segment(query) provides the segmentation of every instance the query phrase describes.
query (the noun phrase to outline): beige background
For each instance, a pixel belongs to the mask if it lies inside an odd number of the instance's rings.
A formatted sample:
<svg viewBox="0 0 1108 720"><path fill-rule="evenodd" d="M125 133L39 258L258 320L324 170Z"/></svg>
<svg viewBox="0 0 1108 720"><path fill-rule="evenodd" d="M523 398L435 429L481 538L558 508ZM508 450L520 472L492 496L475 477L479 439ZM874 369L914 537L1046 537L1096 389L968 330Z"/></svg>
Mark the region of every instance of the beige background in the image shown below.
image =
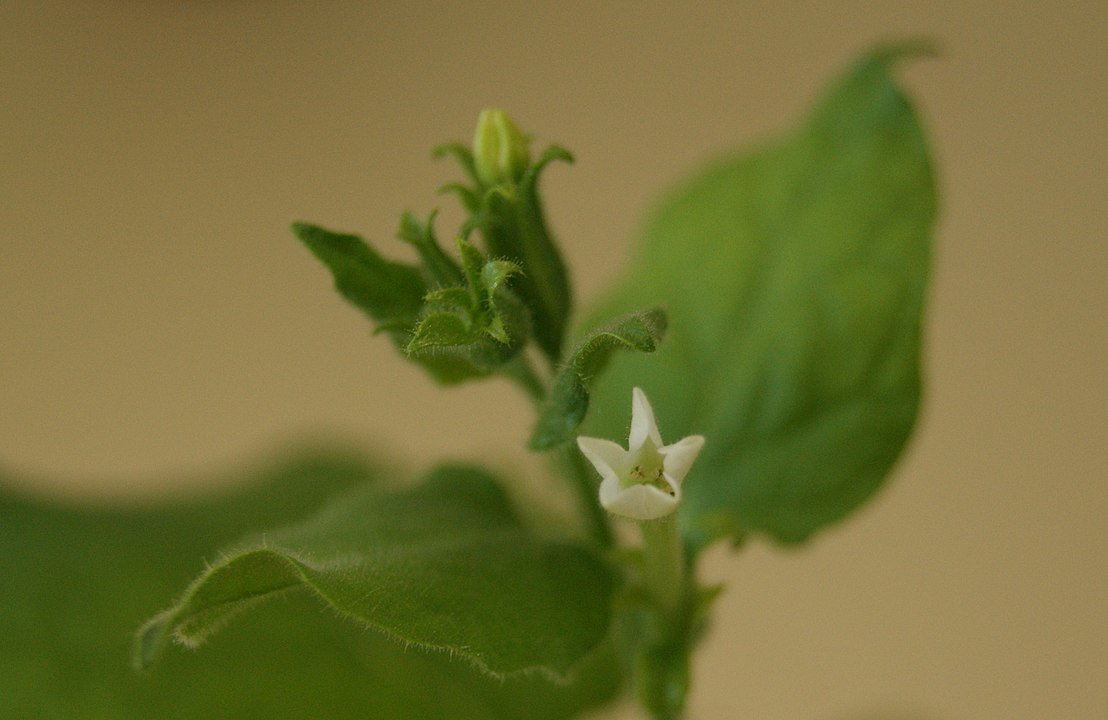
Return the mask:
<svg viewBox="0 0 1108 720"><path fill-rule="evenodd" d="M490 103L508 108L541 142L560 141L578 154L576 167L552 169L546 180L549 211L587 299L619 272L638 219L660 191L707 159L790 126L845 63L876 40L921 34L939 39L945 58L909 65L900 75L919 102L934 145L943 196L927 349L928 397L921 428L890 487L865 510L800 553L757 544L737 556L712 551L705 574L728 582L715 630L699 656L691 718L836 719L1108 718L1105 553L1105 211L1105 54L1108 8L1103 2L724 2L680 9L678 3L582 2L452 4L448 10L407 2L55 2L10 0L0 5L0 221L0 465L39 477L35 487L89 498L148 500L293 439L333 430L419 467L441 456L495 456L501 466L523 467L527 406L504 384L470 386L442 396L332 295L325 274L286 231L297 217L362 233L390 250L398 212L451 204L432 194L455 170L428 160L428 148L445 138L467 138L477 110ZM442 399L447 411L430 418L426 407Z"/></svg>

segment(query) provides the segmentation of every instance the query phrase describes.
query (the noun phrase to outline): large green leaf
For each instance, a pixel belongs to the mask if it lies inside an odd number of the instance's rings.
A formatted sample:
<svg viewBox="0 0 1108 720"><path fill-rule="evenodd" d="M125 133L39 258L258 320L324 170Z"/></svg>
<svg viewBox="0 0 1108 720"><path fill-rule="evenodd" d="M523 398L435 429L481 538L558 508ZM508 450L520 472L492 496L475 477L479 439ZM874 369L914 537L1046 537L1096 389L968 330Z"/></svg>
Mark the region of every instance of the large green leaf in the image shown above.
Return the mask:
<svg viewBox="0 0 1108 720"><path fill-rule="evenodd" d="M251 528L286 524L312 511L327 496L376 476L363 462L332 456L304 457L259 475L249 489L226 497L154 510L92 509L53 505L0 491L0 720L79 718L85 720L226 718L233 720L324 717L337 720L377 717L411 720L454 716L474 720L563 719L610 697L618 687L617 665L605 647L585 660L571 685L554 685L539 675L498 679L481 674L467 662L401 645L326 611L307 593L293 593L243 616L201 652L169 653L151 673L134 673L128 660L135 627L204 566L203 558Z"/></svg>
<svg viewBox="0 0 1108 720"><path fill-rule="evenodd" d="M682 519L692 541L702 543L725 534L737 540L750 531L761 531L783 541L798 541L850 512L876 490L899 454L914 424L919 397L920 329L935 199L926 143L911 105L889 77L890 66L909 50L884 49L865 58L835 85L800 129L762 151L718 163L675 192L652 218L633 266L621 286L596 315L602 318L646 304L663 304L670 318L668 340L654 356L621 355L598 385L587 435L623 436L631 386L643 386L653 402L665 438L700 433L708 438L703 454L687 480Z"/></svg>
<svg viewBox="0 0 1108 720"><path fill-rule="evenodd" d="M230 551L200 576L173 607L154 618L139 635L136 651L140 664L149 665L171 633L186 644L199 644L234 615L264 599L292 590L308 590L334 611L404 643L464 658L490 674L503 675L538 669L563 676L603 640L608 628L612 580L606 567L583 546L535 539L521 524L498 485L486 473L472 468L442 467L417 486L401 491L367 487L338 498L307 522L264 534Z"/></svg>

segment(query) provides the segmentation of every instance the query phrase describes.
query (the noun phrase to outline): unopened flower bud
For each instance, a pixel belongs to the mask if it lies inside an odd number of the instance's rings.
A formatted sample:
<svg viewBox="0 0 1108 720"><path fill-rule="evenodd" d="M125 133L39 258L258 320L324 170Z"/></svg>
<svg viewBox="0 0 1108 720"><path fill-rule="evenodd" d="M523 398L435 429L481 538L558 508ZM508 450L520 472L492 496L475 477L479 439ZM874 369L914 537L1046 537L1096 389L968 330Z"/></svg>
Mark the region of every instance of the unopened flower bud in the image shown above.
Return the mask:
<svg viewBox="0 0 1108 720"><path fill-rule="evenodd" d="M476 173L481 182L490 186L499 184L519 181L530 162L528 143L528 139L501 109L490 108L482 111L479 116L474 141L473 151Z"/></svg>

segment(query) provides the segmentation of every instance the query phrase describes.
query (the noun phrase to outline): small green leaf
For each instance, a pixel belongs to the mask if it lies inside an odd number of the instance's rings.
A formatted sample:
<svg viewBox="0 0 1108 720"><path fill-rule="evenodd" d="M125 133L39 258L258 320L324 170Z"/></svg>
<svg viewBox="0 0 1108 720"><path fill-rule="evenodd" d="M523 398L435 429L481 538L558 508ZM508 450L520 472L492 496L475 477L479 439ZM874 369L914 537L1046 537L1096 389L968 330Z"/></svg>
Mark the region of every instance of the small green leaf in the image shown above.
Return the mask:
<svg viewBox="0 0 1108 720"><path fill-rule="evenodd" d="M530 441L530 448L537 450L548 450L568 441L585 417L589 406L589 385L602 370L615 350L628 349L644 353L653 353L664 335L667 322L665 313L658 308L650 311L626 315L604 327L589 333L576 349L568 362L559 372L548 400L543 409Z"/></svg>
<svg viewBox="0 0 1108 720"><path fill-rule="evenodd" d="M262 535L232 550L200 576L173 607L150 620L136 640L136 659L149 666L171 634L189 646L201 643L234 616L262 600L293 590L307 591L336 612L401 643L451 653L490 674L502 676L536 669L563 677L603 640L608 626L612 583L607 568L582 546L536 539L523 527L492 477L477 469L445 466L414 488L395 492L366 487L335 501L306 523Z"/></svg>
<svg viewBox="0 0 1108 720"><path fill-rule="evenodd" d="M425 223L421 223L408 211L402 215L397 235L399 239L409 243L415 247L423 263L423 267L430 277L429 285L435 287L446 287L458 285L463 281L462 273L456 262L443 251L438 243L433 230L433 223L438 211L432 212Z"/></svg>
<svg viewBox="0 0 1108 720"><path fill-rule="evenodd" d="M298 222L292 225L293 232L332 273L336 288L343 297L379 324L379 328L389 332L397 344L401 345L407 342L407 329L413 325L418 317L427 288L416 268L384 259L357 236L335 233L313 225Z"/></svg>
<svg viewBox="0 0 1108 720"><path fill-rule="evenodd" d="M589 435L617 437L624 433L622 409L632 385L642 386L652 399L662 431L668 435L703 434L708 441L685 486L682 523L696 543L758 530L782 541L799 541L845 516L875 492L900 453L915 423L920 387L920 330L935 202L932 173L925 139L910 103L888 76L892 63L915 49L882 49L865 58L840 81L798 131L758 153L715 164L672 195L655 214L623 287L601 308L600 318L648 302L663 302L670 316L671 336L656 357L619 357L596 390Z"/></svg>
<svg viewBox="0 0 1108 720"><path fill-rule="evenodd" d="M417 268L385 260L357 236L338 234L304 223L293 224L293 231L333 273L337 289L349 301L377 321L377 330L387 332L395 345L427 370L438 382L449 385L488 375L516 354L526 339L525 324L507 325L499 320L489 333L490 312L480 312L481 292L480 287L441 287L441 283L463 278L455 263L439 249L430 227L431 219L423 226L409 214L402 219L400 233L403 239L416 244L422 255L433 288L429 291ZM508 345L503 340L513 329L520 333ZM481 285L481 271L478 265L471 280ZM466 301L460 304L458 290Z"/></svg>

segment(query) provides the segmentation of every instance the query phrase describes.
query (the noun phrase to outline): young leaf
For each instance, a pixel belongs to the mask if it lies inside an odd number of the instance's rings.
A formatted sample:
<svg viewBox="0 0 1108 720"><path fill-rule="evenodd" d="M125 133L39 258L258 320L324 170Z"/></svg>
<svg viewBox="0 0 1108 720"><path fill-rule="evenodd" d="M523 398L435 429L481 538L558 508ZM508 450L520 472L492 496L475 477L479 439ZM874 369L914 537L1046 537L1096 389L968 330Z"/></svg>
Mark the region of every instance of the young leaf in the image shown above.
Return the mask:
<svg viewBox="0 0 1108 720"><path fill-rule="evenodd" d="M611 579L605 566L582 546L536 539L521 525L496 482L481 470L444 466L418 486L398 492L367 488L339 498L306 523L263 535L232 550L197 579L174 606L149 621L136 639L136 662L150 666L171 634L187 645L200 644L235 615L265 599L293 590L307 590L335 612L406 645L446 652L498 677L535 669L563 677L603 640L609 622Z"/></svg>
<svg viewBox="0 0 1108 720"><path fill-rule="evenodd" d="M462 272L436 244L431 227L433 217L423 226L408 213L401 220L400 237L417 246L434 289L429 290L417 268L385 260L357 236L334 233L312 225L297 222L293 226L294 233L332 272L338 292L377 322L377 329L388 333L394 344L422 366L440 383L449 385L488 375L518 352L525 340L526 324L518 321L507 331L498 314L492 334L470 322L475 298L459 306L456 290L466 294L465 287L441 287L442 283L462 280ZM504 342L512 329L520 336L508 346ZM454 318L447 316L461 310Z"/></svg>
<svg viewBox="0 0 1108 720"><path fill-rule="evenodd" d="M333 274L336 288L345 299L360 309L378 324L379 329L389 332L400 347L407 342L407 333L418 317L427 288L416 268L385 260L357 236L334 233L306 223L294 223L291 230Z"/></svg>
<svg viewBox="0 0 1108 720"><path fill-rule="evenodd" d="M621 409L633 384L647 389L666 433L703 433L708 443L686 487L682 522L698 543L729 533L736 540L749 531L762 531L782 541L799 541L846 515L875 492L903 448L915 421L919 395L920 328L935 203L932 174L926 143L912 107L888 75L894 62L915 49L891 48L873 52L841 79L800 130L762 151L715 165L676 192L654 216L627 279L602 310L603 316L649 302L663 302L670 316L671 334L664 348L648 361L630 355L619 358L597 389L594 405L609 412L595 413L588 435L617 437L622 429Z"/></svg>
<svg viewBox="0 0 1108 720"><path fill-rule="evenodd" d="M448 287L460 285L463 280L462 273L456 262L446 254L438 244L432 225L438 212L432 212L425 223L421 223L409 212L405 212L402 216L397 234L398 238L414 246L418 252L426 273L430 276L429 287Z"/></svg>
<svg viewBox="0 0 1108 720"><path fill-rule="evenodd" d="M599 329L588 334L559 373L530 440L530 448L540 451L548 450L568 441L584 418L589 406L589 384L603 369L612 354L619 349L629 349L644 353L653 353L661 340L666 330L666 315L660 308L648 311L626 315Z"/></svg>
<svg viewBox="0 0 1108 720"><path fill-rule="evenodd" d="M421 352L469 344L474 342L473 334L468 324L464 318L453 312L435 312L424 317L417 326L406 349L410 355L416 355Z"/></svg>
<svg viewBox="0 0 1108 720"><path fill-rule="evenodd" d="M473 321L455 311L431 311L424 316L414 330L410 341L405 349L409 356L429 368L440 382L447 384L475 377L486 376L502 368L520 349L520 345L514 343L497 318L491 318L487 327L474 326ZM450 376L449 371L456 368L459 375L455 378Z"/></svg>
<svg viewBox="0 0 1108 720"><path fill-rule="evenodd" d="M329 494L372 480L378 473L356 458L311 454L294 459L262 474L245 490L213 499L157 509L93 509L49 504L0 492L0 719L59 717L104 720L145 717L174 720L210 717L258 718L317 717L340 720L464 717L470 720L564 720L611 697L618 688L618 664L607 645L585 660L571 684L553 684L539 674L501 679L484 676L465 662L402 646L319 609L317 601L305 594L262 605L235 623L202 653L171 653L152 673L135 673L128 662L128 640L138 619L152 612L201 565L204 554L240 535L244 527L284 524L312 509Z"/></svg>

